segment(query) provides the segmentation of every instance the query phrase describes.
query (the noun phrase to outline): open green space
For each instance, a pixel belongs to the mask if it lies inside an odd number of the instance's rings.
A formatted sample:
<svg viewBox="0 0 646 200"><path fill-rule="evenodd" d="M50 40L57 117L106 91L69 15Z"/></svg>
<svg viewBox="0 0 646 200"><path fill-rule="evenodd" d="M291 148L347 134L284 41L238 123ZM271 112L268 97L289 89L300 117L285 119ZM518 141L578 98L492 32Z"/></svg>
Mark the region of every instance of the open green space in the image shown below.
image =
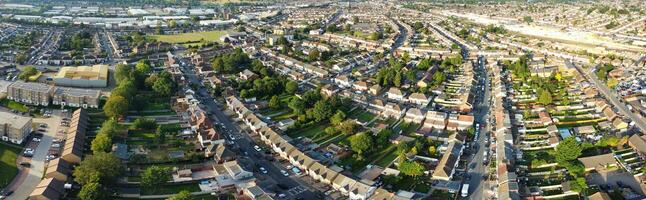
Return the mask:
<svg viewBox="0 0 646 200"><path fill-rule="evenodd" d="M316 135L320 133L325 134L324 129L330 125L326 124L318 124L306 127L302 129L290 131L290 133L288 135L293 138L297 138L302 137L312 138Z"/></svg>
<svg viewBox="0 0 646 200"><path fill-rule="evenodd" d="M16 164L17 157L21 150L17 147L4 143L0 143L0 173L0 188L3 188L11 182L18 172Z"/></svg>
<svg viewBox="0 0 646 200"><path fill-rule="evenodd" d="M186 33L171 35L154 35L149 37L156 40L160 42L175 43L187 43L210 42L214 42L218 41L220 37L230 32L225 30L222 31L214 31L198 32Z"/></svg>
<svg viewBox="0 0 646 200"><path fill-rule="evenodd" d="M1 105L10 109L19 111L20 112L28 112L29 110L29 108L25 105L11 100L5 99L4 99L0 101L0 105Z"/></svg>
<svg viewBox="0 0 646 200"><path fill-rule="evenodd" d="M387 155L390 151L394 151L396 149L394 145L390 144L390 145L382 149L375 149L377 150L371 152L366 155L361 159L358 158L354 156L347 156L343 158L339 161L339 164L349 167L350 167L350 171L354 174L356 174L362 171L369 164L373 163L375 160L380 159Z"/></svg>
<svg viewBox="0 0 646 200"><path fill-rule="evenodd" d="M394 149L391 151L386 155L380 159L375 162L375 164L381 167L387 167L396 159L398 155L397 154L396 148L392 148Z"/></svg>
<svg viewBox="0 0 646 200"><path fill-rule="evenodd" d="M196 183L187 183L189 184L168 185L164 185L152 188L141 188L141 192L140 190L141 195L155 195L172 194L176 194L184 190L191 192L199 192L200 190L199 185Z"/></svg>

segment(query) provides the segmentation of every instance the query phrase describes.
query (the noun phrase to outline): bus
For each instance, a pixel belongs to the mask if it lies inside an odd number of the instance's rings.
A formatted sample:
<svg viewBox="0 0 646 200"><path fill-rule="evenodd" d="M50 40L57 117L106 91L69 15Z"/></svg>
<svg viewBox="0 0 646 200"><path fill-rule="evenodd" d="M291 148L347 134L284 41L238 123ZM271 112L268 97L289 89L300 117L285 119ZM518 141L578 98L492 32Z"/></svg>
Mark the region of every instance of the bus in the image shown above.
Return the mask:
<svg viewBox="0 0 646 200"><path fill-rule="evenodd" d="M468 196L469 188L469 184L467 183L465 183L462 188L461 192L461 196L463 197L467 197Z"/></svg>

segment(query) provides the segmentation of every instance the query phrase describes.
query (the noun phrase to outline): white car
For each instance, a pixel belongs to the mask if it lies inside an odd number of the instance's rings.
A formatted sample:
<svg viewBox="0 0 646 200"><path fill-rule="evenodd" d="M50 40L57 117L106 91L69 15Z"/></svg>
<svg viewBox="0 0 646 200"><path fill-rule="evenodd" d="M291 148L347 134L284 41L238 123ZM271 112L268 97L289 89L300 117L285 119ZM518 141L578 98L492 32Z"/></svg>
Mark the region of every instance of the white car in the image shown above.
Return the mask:
<svg viewBox="0 0 646 200"><path fill-rule="evenodd" d="M282 174L286 177L290 176L289 175L289 173L287 171L283 170L280 171L281 173Z"/></svg>
<svg viewBox="0 0 646 200"><path fill-rule="evenodd" d="M259 169L263 174L267 174L268 172L264 167L260 167Z"/></svg>
<svg viewBox="0 0 646 200"><path fill-rule="evenodd" d="M259 152L263 150L257 145L256 144L253 148L257 151Z"/></svg>

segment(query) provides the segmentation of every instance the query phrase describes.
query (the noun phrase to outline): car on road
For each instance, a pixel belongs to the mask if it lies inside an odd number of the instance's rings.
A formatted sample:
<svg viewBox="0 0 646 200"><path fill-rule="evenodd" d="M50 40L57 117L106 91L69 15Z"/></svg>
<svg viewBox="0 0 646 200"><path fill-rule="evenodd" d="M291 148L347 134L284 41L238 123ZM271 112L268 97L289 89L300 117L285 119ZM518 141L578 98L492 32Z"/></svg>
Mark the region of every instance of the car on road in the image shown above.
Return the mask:
<svg viewBox="0 0 646 200"><path fill-rule="evenodd" d="M256 144L253 148L257 151L259 152L263 150L257 145Z"/></svg>
<svg viewBox="0 0 646 200"><path fill-rule="evenodd" d="M287 196L285 194L281 193L279 193L278 196L280 198L284 198Z"/></svg>
<svg viewBox="0 0 646 200"><path fill-rule="evenodd" d="M5 192L0 195L0 199L5 199L9 196L13 194L13 191L9 191Z"/></svg>
<svg viewBox="0 0 646 200"><path fill-rule="evenodd" d="M263 167L261 167L258 169L262 172L260 173L266 174L269 172Z"/></svg>
<svg viewBox="0 0 646 200"><path fill-rule="evenodd" d="M288 177L289 175L289 173L287 171L283 170L280 171L283 176Z"/></svg>

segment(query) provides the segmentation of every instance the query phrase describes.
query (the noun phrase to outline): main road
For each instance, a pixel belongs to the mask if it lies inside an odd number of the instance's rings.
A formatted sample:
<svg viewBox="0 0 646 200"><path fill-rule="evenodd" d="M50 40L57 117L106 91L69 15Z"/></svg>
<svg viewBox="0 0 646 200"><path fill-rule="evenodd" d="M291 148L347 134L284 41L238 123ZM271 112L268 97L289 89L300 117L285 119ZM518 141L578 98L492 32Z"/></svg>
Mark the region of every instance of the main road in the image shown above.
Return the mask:
<svg viewBox="0 0 646 200"><path fill-rule="evenodd" d="M228 136L227 140L234 141L237 148L237 153L239 158L245 158L253 163L252 169L246 169L253 171L259 167L264 167L268 172L265 176L255 172L254 175L261 178L260 185L264 189L270 189L277 194L282 193L293 199L319 199L314 193L306 189L307 187L301 184L297 181L288 177L282 176L280 165L274 162L270 161L265 153L256 151L253 147L256 144L250 136L238 128L238 127L223 111L223 106L220 106L215 99L206 88L201 87L201 78L193 72L191 64L184 59L180 59L180 63L183 72L187 79L192 84L196 84L199 88L195 93L202 97L201 103L205 106L207 111L213 112L214 120L219 123L225 126L227 131L221 132L221 136Z"/></svg>
<svg viewBox="0 0 646 200"><path fill-rule="evenodd" d="M593 68L589 70L584 69L578 65L576 65L570 61L566 61L566 65L570 65L575 66L578 71L584 75L587 79L593 83L596 87L605 97L608 100L618 109L621 114L630 118L640 130L642 133L646 133L646 122L630 111L628 109L625 104L621 102L614 91L612 91L592 73Z"/></svg>
<svg viewBox="0 0 646 200"><path fill-rule="evenodd" d="M470 194L469 199L477 200L486 199L484 193L488 187L486 180L482 177L487 177L487 171L486 173L487 166L484 161L485 157L484 152L487 151L487 157L490 157L489 147L487 139L489 135L490 126L486 123L489 115L490 106L489 105L490 93L489 77L485 69L485 60L482 56L478 58L476 65L476 74L481 75L474 77L477 83L475 93L476 99L474 103L474 115L476 126L480 125L483 128L479 129L478 137L472 142L472 146L476 146L477 150L470 161L467 165L467 171L471 179L468 182L470 186ZM484 77L481 81L480 77ZM484 90L480 88L484 86Z"/></svg>

